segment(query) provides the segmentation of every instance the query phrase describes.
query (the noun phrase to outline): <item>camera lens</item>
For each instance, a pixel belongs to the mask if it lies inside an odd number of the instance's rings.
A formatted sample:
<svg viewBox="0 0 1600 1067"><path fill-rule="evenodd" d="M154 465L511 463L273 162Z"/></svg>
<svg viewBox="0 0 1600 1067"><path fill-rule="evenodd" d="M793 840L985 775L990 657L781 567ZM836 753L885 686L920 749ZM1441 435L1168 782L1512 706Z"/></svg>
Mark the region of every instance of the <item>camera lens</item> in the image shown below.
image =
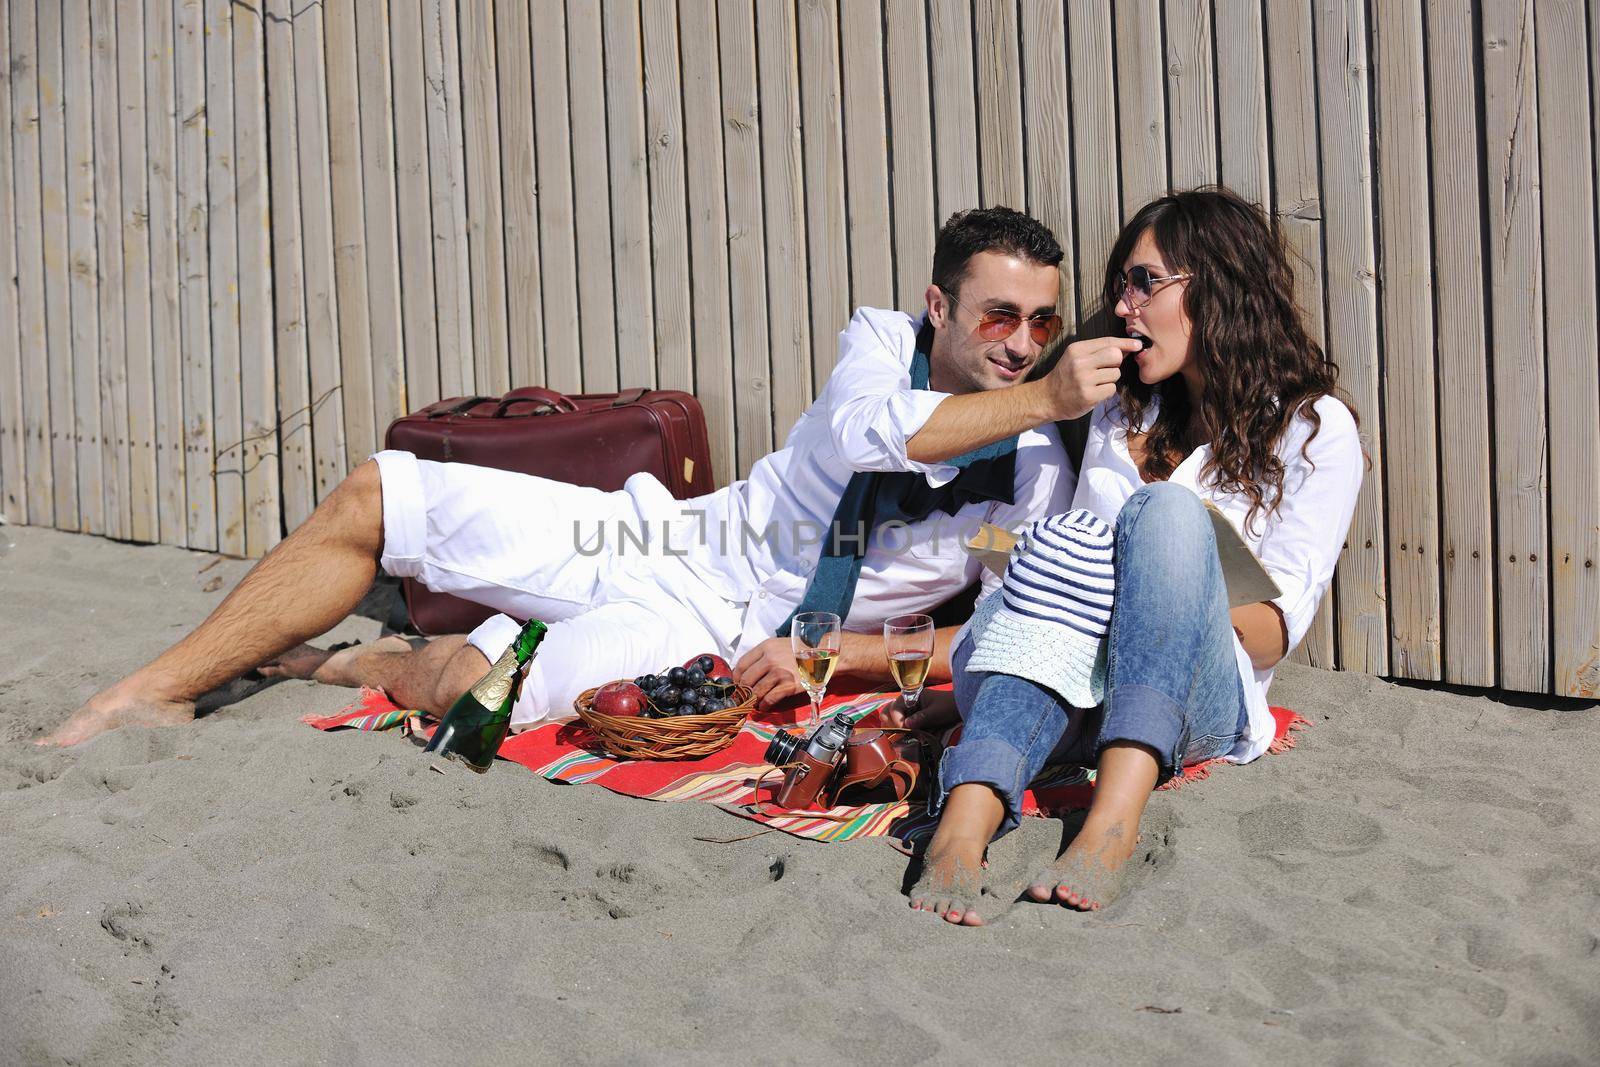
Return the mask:
<svg viewBox="0 0 1600 1067"><path fill-rule="evenodd" d="M777 730L766 750L765 759L768 764L779 768L794 761L794 757L803 744L803 739L785 731Z"/></svg>

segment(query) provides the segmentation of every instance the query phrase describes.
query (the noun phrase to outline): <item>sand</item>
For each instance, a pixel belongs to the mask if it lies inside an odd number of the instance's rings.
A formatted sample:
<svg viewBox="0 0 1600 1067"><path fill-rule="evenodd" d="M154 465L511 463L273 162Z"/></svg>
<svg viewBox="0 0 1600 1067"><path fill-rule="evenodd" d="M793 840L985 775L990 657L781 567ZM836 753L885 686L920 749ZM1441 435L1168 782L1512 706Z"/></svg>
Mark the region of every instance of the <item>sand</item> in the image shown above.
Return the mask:
<svg viewBox="0 0 1600 1067"><path fill-rule="evenodd" d="M547 782L505 763L484 777L433 775L410 744L392 735L318 734L297 718L342 707L350 692L297 681L240 691L192 726L118 731L64 753L29 744L91 693L157 652L202 618L248 567L243 561L6 526L0 529L0 856L0 1063L417 1062L1038 1062L1591 1063L1600 1058L1600 738L1594 706L1536 698L1518 702L1286 666L1272 697L1314 720L1297 749L1154 799L1129 893L1098 915L1021 903L985 930L957 929L905 907L906 860L881 840L819 845L774 833L727 845L697 841L756 829L708 805L659 805ZM996 871L1042 864L1061 842L1060 821L1031 820L993 850ZM389 610L383 591L333 632L334 639L374 638Z"/></svg>

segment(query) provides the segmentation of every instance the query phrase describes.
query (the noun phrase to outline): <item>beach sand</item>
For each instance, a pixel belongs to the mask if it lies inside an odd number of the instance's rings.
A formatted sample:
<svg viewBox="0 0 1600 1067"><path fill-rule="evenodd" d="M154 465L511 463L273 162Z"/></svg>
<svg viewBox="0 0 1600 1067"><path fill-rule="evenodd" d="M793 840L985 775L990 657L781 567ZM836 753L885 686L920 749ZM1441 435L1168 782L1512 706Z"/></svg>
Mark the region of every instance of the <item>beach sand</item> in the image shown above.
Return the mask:
<svg viewBox="0 0 1600 1067"><path fill-rule="evenodd" d="M503 762L486 776L432 774L413 746L395 735L319 734L297 720L344 706L352 692L298 681L269 685L180 728L117 731L71 751L42 750L30 744L96 690L158 652L202 618L247 570L246 562L27 528L0 527L0 856L0 1063L791 1062L1034 1062L1593 1063L1600 1058L1600 734L1593 706L1539 698L1514 702L1295 667L1282 669L1272 698L1313 720L1296 749L1154 798L1128 894L1098 915L1020 903L986 929L958 929L905 906L906 859L881 840L822 845L772 833L724 845L696 839L748 835L758 827L703 804L656 804L548 782ZM1060 821L1030 820L992 851L996 872L1044 865L1061 841ZM334 631L332 639L375 638L388 608L382 595Z"/></svg>

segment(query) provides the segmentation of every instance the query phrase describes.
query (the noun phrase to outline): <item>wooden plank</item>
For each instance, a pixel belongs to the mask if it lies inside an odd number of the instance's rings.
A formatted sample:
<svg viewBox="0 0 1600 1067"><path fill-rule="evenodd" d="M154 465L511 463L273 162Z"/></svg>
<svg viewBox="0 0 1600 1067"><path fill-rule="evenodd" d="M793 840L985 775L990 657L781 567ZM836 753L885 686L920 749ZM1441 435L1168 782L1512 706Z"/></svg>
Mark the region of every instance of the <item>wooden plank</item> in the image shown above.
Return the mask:
<svg viewBox="0 0 1600 1067"><path fill-rule="evenodd" d="M267 110L270 155L271 225L277 389L278 423L284 526L293 531L311 514L316 502L307 321L301 212L296 60L296 50L290 0L266 0L265 29L269 98L279 102Z"/></svg>
<svg viewBox="0 0 1600 1067"><path fill-rule="evenodd" d="M405 408L415 411L440 399L439 328L435 303L435 275L431 233L432 219L427 118L428 94L426 79L414 76L425 68L422 26L423 4L418 0L394 0L389 23L393 68L402 74L393 79L393 126L396 173L397 218L405 380Z"/></svg>
<svg viewBox="0 0 1600 1067"><path fill-rule="evenodd" d="M1075 302L1072 294L1076 291L1075 261L1071 254L1074 232L1072 213L1073 182L1070 95L1067 78L1065 14L1061 6L1051 0L1021 0L1022 75L1028 90L1023 101L1027 136L1027 211L1051 229L1064 251L1062 265L1062 303L1065 308Z"/></svg>
<svg viewBox="0 0 1600 1067"><path fill-rule="evenodd" d="M151 329L154 375L160 542L184 546L189 540L184 413L182 346L179 309L178 223L176 174L178 117L174 65L174 14L172 4L146 4L146 130L149 206Z"/></svg>
<svg viewBox="0 0 1600 1067"><path fill-rule="evenodd" d="M122 208L116 239L122 258L124 330L117 342L124 351L126 372L126 424L130 453L128 482L131 511L127 535L135 541L154 542L160 539L159 485L158 481L154 367L151 346L150 234L149 178L146 147L145 27L141 12L117 6L113 17L117 44L116 86L120 105L118 114Z"/></svg>
<svg viewBox="0 0 1600 1067"><path fill-rule="evenodd" d="M657 381L664 388L693 391L695 383L689 278L687 201L685 170L685 143L680 74L677 10L673 0L642 0L641 12L649 174L651 269L654 292L654 321Z"/></svg>
<svg viewBox="0 0 1600 1067"><path fill-rule="evenodd" d="M12 19L10 27L8 81L12 91L11 138L14 157L19 354L22 403L23 455L27 475L26 506L28 521L36 525L54 525L53 433L49 398L46 294L43 261L43 226L36 0L15 0L6 7Z"/></svg>
<svg viewBox="0 0 1600 1067"><path fill-rule="evenodd" d="M1361 415L1361 440L1369 456L1382 456L1384 439L1379 402L1372 184L1370 161L1367 38L1363 8L1336 0L1317 0L1314 13L1317 45L1317 84L1324 190L1328 312L1327 353L1340 366L1340 384L1354 400ZM1349 537L1349 546L1338 573L1340 667L1378 674L1389 673L1383 513L1384 483L1382 463L1375 463L1364 477Z"/></svg>
<svg viewBox="0 0 1600 1067"><path fill-rule="evenodd" d="M691 284L696 392L707 417L712 463L731 480L745 475L736 464L734 448L733 375L729 288L728 233L725 198L719 67L714 50L704 47L682 48L683 105L685 118ZM681 0L679 14L681 40L703 44L717 38L715 6L710 0Z"/></svg>
<svg viewBox="0 0 1600 1067"><path fill-rule="evenodd" d="M923 0L888 0L885 14L891 159L900 162L891 168L891 196L893 212L896 306L914 314L923 308L930 278L933 249L939 224L934 211L933 168L927 164L933 157L925 16Z"/></svg>
<svg viewBox="0 0 1600 1067"><path fill-rule="evenodd" d="M107 0L92 0L86 10L92 58L94 225L98 271L98 345L101 461L105 529L109 537L131 538L130 450L127 417L127 352L123 303L122 196L118 94L117 9Z"/></svg>
<svg viewBox="0 0 1600 1067"><path fill-rule="evenodd" d="M1168 190L1166 79L1155 72L1152 62L1140 62L1137 57L1155 57L1164 55L1161 5L1145 2L1124 2L1115 4L1115 46L1119 56L1133 58L1117 64L1118 145L1122 174L1121 194L1131 213Z"/></svg>
<svg viewBox="0 0 1600 1067"><path fill-rule="evenodd" d="M837 360L838 336L850 317L849 272L845 216L841 86L837 0L799 0L799 60L805 75L801 82L802 140L806 195L807 243L811 277L812 396L821 391ZM976 173L974 156L972 185L975 202Z"/></svg>
<svg viewBox="0 0 1600 1067"><path fill-rule="evenodd" d="M328 180L331 195L335 321L338 341L340 393L347 465L366 458L375 448L374 348L372 343L365 203L368 183L362 169L363 146L354 3L347 2L323 7L324 35L323 74L326 84ZM302 125L302 140L308 129Z"/></svg>
<svg viewBox="0 0 1600 1067"><path fill-rule="evenodd" d="M1210 0L1165 0L1167 100L1171 145L1170 185L1179 190L1218 181L1216 103Z"/></svg>
<svg viewBox="0 0 1600 1067"><path fill-rule="evenodd" d="M1483 231L1480 210L1457 210L1457 205L1483 204L1479 173L1480 128L1477 101L1477 46L1471 0L1429 0L1426 9L1432 188L1448 192L1449 200L1438 200L1432 221L1435 265L1433 283L1437 304L1438 409L1441 455L1449 459L1449 475L1441 480L1442 539L1443 679L1451 683L1484 686L1496 685L1495 607L1489 436L1489 393L1485 323Z"/></svg>
<svg viewBox="0 0 1600 1067"><path fill-rule="evenodd" d="M75 367L70 303L71 295L64 89L62 4L44 1L38 7L38 96L40 143L46 340L48 356L51 461L54 473L54 523L59 529L78 530L84 528L80 510L77 436L82 432L77 420Z"/></svg>
<svg viewBox="0 0 1600 1067"><path fill-rule="evenodd" d="M397 223L394 111L391 95L391 69L388 0L362 0L356 4L356 54L361 127L361 169L364 197L365 241L367 248L367 301L370 329L374 448L381 448L388 424L407 411L405 341L401 318L400 250ZM357 454L351 460L360 461L366 456Z"/></svg>
<svg viewBox="0 0 1600 1067"><path fill-rule="evenodd" d="M87 0L64 0L62 7L62 37L66 127L69 284L74 402L74 441L79 482L80 529L93 534L116 533L107 520L107 490L118 491L104 469L102 420L103 414L100 326L99 257L97 248L92 38Z"/></svg>
<svg viewBox="0 0 1600 1067"><path fill-rule="evenodd" d="M246 555L261 556L282 537L277 390L277 363L274 334L272 276L272 220L269 200L267 78L264 27L260 15L236 7L233 34L235 184L237 201L238 293L241 375L245 525ZM292 156L284 164L293 170Z"/></svg>
<svg viewBox="0 0 1600 1067"><path fill-rule="evenodd" d="M1575 697L1600 697L1600 539L1600 339L1596 332L1593 144L1588 90L1592 75L1582 0L1546 0L1538 7L1536 30L1541 196L1543 202L1546 354L1549 389L1551 588L1553 613L1554 693Z"/></svg>
<svg viewBox="0 0 1600 1067"><path fill-rule="evenodd" d="M1022 100L1016 0L978 0L975 10L980 195L984 203L1015 207L1025 202L1025 180L1023 162Z"/></svg>
<svg viewBox="0 0 1600 1067"><path fill-rule="evenodd" d="M1270 187L1266 95L1267 85L1261 0L1215 0L1217 50L1216 83L1220 137L1220 181L1256 204L1270 206Z"/></svg>
<svg viewBox="0 0 1600 1067"><path fill-rule="evenodd" d="M1488 245L1493 364L1495 490L1499 623L1499 685L1511 689L1541 693L1550 689L1547 487L1543 288L1540 242L1539 132L1532 1L1487 5L1482 10L1486 163L1489 210Z"/></svg>
<svg viewBox="0 0 1600 1067"><path fill-rule="evenodd" d="M1432 253L1428 211L1427 100L1421 5L1383 4L1375 8L1373 67L1377 74L1376 151L1383 164L1378 173L1383 291L1382 340L1384 440L1389 454L1387 516L1391 673L1400 677L1433 680L1441 678L1438 464L1436 437Z"/></svg>
<svg viewBox="0 0 1600 1067"><path fill-rule="evenodd" d="M186 517L189 547L211 551L218 547L212 359L210 279L208 252L209 204L207 185L208 156L204 9L198 0L180 0L175 6L175 45L173 63L177 107L176 166L179 331L181 335L187 506Z"/></svg>
<svg viewBox="0 0 1600 1067"><path fill-rule="evenodd" d="M470 267L473 333L472 351L477 392L499 395L509 387L509 335L504 240L494 11L487 4L467 3L460 6L461 71L466 163L465 167L468 255Z"/></svg>
<svg viewBox="0 0 1600 1067"><path fill-rule="evenodd" d="M882 29L877 4L844 2L840 7L846 195L852 306L891 307L894 300L892 251L882 38Z"/></svg>
<svg viewBox="0 0 1600 1067"><path fill-rule="evenodd" d="M772 385L772 417L776 443L784 440L809 403L811 395L811 344L808 301L810 278L806 241L804 206L806 192L802 157L798 36L794 6L789 0L757 0L757 35L762 125L763 190L766 212L767 305L769 314ZM924 214L925 225L931 222L931 182Z"/></svg>
<svg viewBox="0 0 1600 1067"><path fill-rule="evenodd" d="M19 331L19 285L4 283L4 279L17 279L19 267L15 198L16 169L12 138L16 127L12 83L17 74L12 62L10 6L0 3L0 56L5 60L0 75L0 115L13 124L0 138L0 516L10 523L21 524L29 522L21 343Z"/></svg>
<svg viewBox="0 0 1600 1067"><path fill-rule="evenodd" d="M615 391L618 371L614 329L610 328L617 314L612 271L612 242L609 198L598 194L574 197L574 230L576 243L579 310L583 341L574 354L581 358L583 389L588 392ZM571 168L568 176L581 175L586 187L598 192L610 187L607 143L606 95L600 6L587 0L567 0L567 31L569 107L566 131L571 143ZM754 187L759 187L759 167Z"/></svg>
<svg viewBox="0 0 1600 1067"><path fill-rule="evenodd" d="M615 278L617 364L620 387L628 388L653 386L656 382L653 292L651 287L650 230L651 209L645 124L644 62L639 0L621 0L604 5L604 60L608 164L610 179L611 245L610 259Z"/></svg>
<svg viewBox="0 0 1600 1067"><path fill-rule="evenodd" d="M750 0L723 0L718 5L718 30L724 133L734 374L738 387L734 394L737 472L742 475L773 448L770 344L766 303L767 279L762 193L761 120L756 71L754 11Z"/></svg>
<svg viewBox="0 0 1600 1067"><path fill-rule="evenodd" d="M305 319L310 374L314 488L319 502L342 480L347 469L344 409L339 398L342 390L335 261L335 236L332 202L323 7L302 7L294 10L294 51L302 246L306 310Z"/></svg>
<svg viewBox="0 0 1600 1067"><path fill-rule="evenodd" d="M516 386L546 384L546 363L552 339L545 332L546 313L540 302L566 298L566 310L551 317L560 328L560 365L571 368L562 388L575 392L580 380L578 365L576 281L571 254L571 176L565 152L566 91L562 5L550 2L540 6L541 23L530 48L528 0L500 0L495 9L501 160L503 185L508 329L511 383ZM567 260L560 266L542 263L542 243L554 239L540 219L540 210L552 210L555 199L565 200ZM560 166L547 159L550 185L536 169L536 112L549 116L544 123L564 146ZM541 80L536 89L534 69L538 66Z"/></svg>
<svg viewBox="0 0 1600 1067"><path fill-rule="evenodd" d="M972 10L966 0L928 0L928 40L932 96L937 217L941 223L953 213L979 206L978 141L972 19Z"/></svg>
<svg viewBox="0 0 1600 1067"><path fill-rule="evenodd" d="M1068 23L1069 66L1072 89L1072 126L1075 146L1115 145L1117 141L1114 65L1112 55L1112 19L1107 0L1093 0L1070 7ZM1074 153L1073 168L1077 226L1076 264L1078 321L1085 319L1100 305L1107 259L1122 222L1116 167L1107 166L1104 153L1085 150Z"/></svg>
<svg viewBox="0 0 1600 1067"><path fill-rule="evenodd" d="M475 393L474 328L469 269L463 124L464 120L457 21L454 0L421 0L422 7L432 231L439 347L440 393L444 397Z"/></svg>
<svg viewBox="0 0 1600 1067"><path fill-rule="evenodd" d="M204 0L203 19L206 85L206 113L200 129L206 134L209 272L214 280L209 289L216 508L217 550L233 556L246 556L243 418L242 414L238 228L238 204L235 174L234 125L236 113L232 64L233 0Z"/></svg>
<svg viewBox="0 0 1600 1067"><path fill-rule="evenodd" d="M1273 195L1277 219L1294 259L1296 303L1319 344L1326 346L1323 270L1323 217L1317 135L1316 86L1313 26L1309 0L1285 0L1272 8L1266 29L1272 117ZM1330 670L1337 665L1333 625L1337 587L1331 585L1293 659Z"/></svg>

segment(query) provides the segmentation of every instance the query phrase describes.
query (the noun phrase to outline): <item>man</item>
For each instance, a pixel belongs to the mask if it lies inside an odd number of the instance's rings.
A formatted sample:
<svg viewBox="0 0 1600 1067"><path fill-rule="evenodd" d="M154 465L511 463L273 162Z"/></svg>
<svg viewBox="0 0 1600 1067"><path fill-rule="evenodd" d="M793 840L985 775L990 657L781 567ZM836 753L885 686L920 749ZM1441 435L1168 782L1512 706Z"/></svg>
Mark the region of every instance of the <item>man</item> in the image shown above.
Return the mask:
<svg viewBox="0 0 1600 1067"><path fill-rule="evenodd" d="M613 494L483 467L425 462L403 452L382 452L356 469L303 524L265 557L198 628L148 665L98 694L40 744L74 744L121 725L166 725L192 719L194 698L290 652L305 660L301 645L351 612L382 568L504 611L466 637L442 638L417 651L355 658L403 704L439 711L478 679L515 633L515 619L538 617L552 626L522 690L514 725L566 714L579 691L614 678L636 676L711 650L737 664L737 677L768 703L796 693L786 622L797 609L838 608L849 631L839 657L842 671L887 678L880 628L889 615L929 610L969 585L982 570L961 545L981 521L1012 528L1068 507L1075 483L1053 423L1080 416L1113 391L1123 357L1138 343L1113 337L1073 344L1049 373L1027 380L1060 322L1056 306L1062 250L1047 229L1022 213L996 207L957 214L939 232L924 317L861 308L841 336L840 358L823 392L794 427L783 449L757 461L748 478L695 501L676 501L649 475L636 475ZM940 633L931 681L948 679L951 630Z"/></svg>

